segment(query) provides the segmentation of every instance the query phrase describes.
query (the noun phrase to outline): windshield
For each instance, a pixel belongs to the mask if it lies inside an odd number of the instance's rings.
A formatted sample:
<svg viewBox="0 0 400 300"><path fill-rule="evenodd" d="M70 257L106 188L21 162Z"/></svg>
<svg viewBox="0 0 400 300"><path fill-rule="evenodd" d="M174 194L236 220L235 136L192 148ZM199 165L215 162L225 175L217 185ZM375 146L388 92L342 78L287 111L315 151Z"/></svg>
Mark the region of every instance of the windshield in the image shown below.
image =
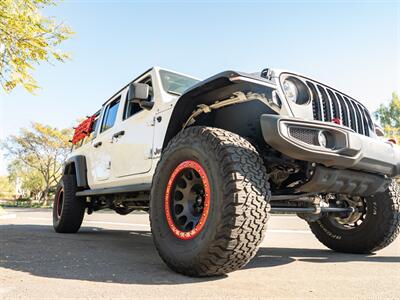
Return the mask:
<svg viewBox="0 0 400 300"><path fill-rule="evenodd" d="M164 90L170 93L176 94L179 95L183 94L186 90L194 85L200 81L189 77L188 77L167 71L163 70L160 70L160 75L162 83Z"/></svg>

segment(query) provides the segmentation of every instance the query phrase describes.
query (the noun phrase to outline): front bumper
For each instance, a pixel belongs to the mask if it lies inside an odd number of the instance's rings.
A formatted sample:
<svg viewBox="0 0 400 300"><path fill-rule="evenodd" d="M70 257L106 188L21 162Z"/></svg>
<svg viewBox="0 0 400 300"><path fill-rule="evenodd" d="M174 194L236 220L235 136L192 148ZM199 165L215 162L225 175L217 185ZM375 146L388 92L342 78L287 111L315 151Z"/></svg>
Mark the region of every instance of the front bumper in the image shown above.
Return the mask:
<svg viewBox="0 0 400 300"><path fill-rule="evenodd" d="M339 169L347 169L358 170L376 174L386 175L390 177L395 177L400 175L400 148L390 143L358 134L351 129L334 124L317 121L311 121L274 115L264 114L260 120L263 137L270 146L282 153L292 158L305 161L318 163L329 167L333 167ZM319 145L316 139L318 134L321 130L328 132L331 139L329 149Z"/></svg>

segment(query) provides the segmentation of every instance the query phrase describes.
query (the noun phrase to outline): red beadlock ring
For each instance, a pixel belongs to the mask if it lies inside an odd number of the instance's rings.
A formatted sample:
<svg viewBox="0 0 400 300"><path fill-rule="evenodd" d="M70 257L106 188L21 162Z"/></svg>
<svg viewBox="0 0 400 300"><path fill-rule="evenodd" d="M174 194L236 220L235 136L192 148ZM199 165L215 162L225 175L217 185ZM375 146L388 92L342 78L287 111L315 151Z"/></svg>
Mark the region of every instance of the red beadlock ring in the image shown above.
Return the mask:
<svg viewBox="0 0 400 300"><path fill-rule="evenodd" d="M164 208L168 225L171 230L176 237L182 240L189 240L194 238L201 232L205 225L206 221L208 217L210 204L210 186L208 178L204 169L200 164L195 161L191 160L187 160L179 164L174 170L171 175L167 184L165 195ZM188 231L183 231L178 229L171 215L171 193L175 183L176 179L181 172L187 169L192 169L196 171L200 176L205 192L203 210L199 221L192 230Z"/></svg>
<svg viewBox="0 0 400 300"><path fill-rule="evenodd" d="M60 204L60 200L63 195L63 190L62 187L58 193L57 197L56 206L57 218L59 219L61 217L62 209L62 204Z"/></svg>

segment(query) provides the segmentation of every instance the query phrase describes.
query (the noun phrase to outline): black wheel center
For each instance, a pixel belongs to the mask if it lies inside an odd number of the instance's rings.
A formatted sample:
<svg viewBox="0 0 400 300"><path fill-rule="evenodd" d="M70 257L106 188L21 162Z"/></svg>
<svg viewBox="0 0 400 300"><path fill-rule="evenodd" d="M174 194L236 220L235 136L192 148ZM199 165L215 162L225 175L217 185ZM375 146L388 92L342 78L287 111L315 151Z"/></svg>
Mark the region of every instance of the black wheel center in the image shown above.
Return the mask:
<svg viewBox="0 0 400 300"><path fill-rule="evenodd" d="M354 211L349 213L345 213L333 214L330 217L331 223L337 227L342 229L346 229L348 230L353 229L358 227L365 221L368 209L366 203L366 199L361 197L350 197L344 196L336 200L337 207L341 207L348 208L350 207L354 209Z"/></svg>
<svg viewBox="0 0 400 300"><path fill-rule="evenodd" d="M172 195L170 205L171 215L178 229L185 232L191 231L198 224L204 208L204 204L205 194L203 182L199 174L196 170L190 168L182 171L177 177L172 190Z"/></svg>

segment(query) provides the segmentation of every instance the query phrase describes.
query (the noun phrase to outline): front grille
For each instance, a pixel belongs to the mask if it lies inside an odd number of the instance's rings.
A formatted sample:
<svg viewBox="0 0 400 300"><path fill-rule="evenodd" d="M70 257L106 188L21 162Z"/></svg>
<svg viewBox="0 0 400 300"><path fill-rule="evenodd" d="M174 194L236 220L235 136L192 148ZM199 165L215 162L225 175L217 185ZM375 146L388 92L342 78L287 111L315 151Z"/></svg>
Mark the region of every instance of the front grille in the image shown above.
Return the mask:
<svg viewBox="0 0 400 300"><path fill-rule="evenodd" d="M314 120L317 120L325 122L334 122L340 120L341 124L352 129L356 132L363 135L368 136L370 135L370 130L373 130L373 123L369 113L365 107L355 100L343 94L320 84L306 80L307 85L311 91L313 100L312 99L313 116Z"/></svg>

